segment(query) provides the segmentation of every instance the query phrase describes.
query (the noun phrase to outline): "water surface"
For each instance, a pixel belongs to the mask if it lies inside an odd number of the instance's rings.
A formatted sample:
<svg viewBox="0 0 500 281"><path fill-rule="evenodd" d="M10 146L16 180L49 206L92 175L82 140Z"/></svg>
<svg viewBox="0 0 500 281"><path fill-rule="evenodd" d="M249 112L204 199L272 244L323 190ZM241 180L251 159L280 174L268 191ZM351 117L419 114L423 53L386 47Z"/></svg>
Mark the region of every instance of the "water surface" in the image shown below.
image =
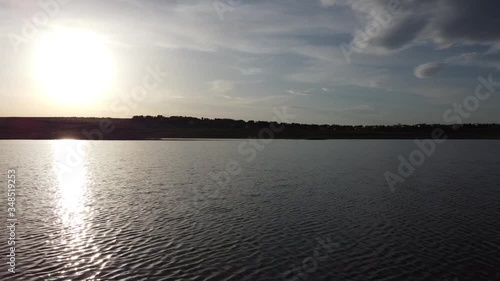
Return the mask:
<svg viewBox="0 0 500 281"><path fill-rule="evenodd" d="M500 260L500 141L449 141L441 145L413 175L391 192L383 175L387 171L397 172L399 154L407 157L416 147L413 141L342 140L319 141L276 140L259 148L253 161L248 161L250 154L239 154L238 147L242 141L145 141L141 142L27 141L0 141L0 185L6 188L8 167L17 168L17 205L19 218L16 275L7 274L4 257L0 280L316 280L498 280ZM7 253L5 234L0 239L2 252ZM6 205L6 192L1 192L0 204Z"/></svg>

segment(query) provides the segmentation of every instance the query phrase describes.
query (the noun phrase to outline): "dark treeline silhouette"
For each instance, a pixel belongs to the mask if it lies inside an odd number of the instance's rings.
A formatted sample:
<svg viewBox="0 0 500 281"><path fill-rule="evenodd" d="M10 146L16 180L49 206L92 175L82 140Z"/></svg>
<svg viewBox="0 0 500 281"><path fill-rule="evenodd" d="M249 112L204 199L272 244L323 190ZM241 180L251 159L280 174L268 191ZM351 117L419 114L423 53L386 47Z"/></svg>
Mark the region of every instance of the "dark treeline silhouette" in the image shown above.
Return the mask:
<svg viewBox="0 0 500 281"><path fill-rule="evenodd" d="M144 116L140 115L130 119L108 118L79 118L75 117L63 118L59 117L43 118L0 118L0 139L58 139L62 138L104 140L137 140L171 138L267 138L271 137L285 139L398 139L431 138L434 129L442 129L448 138L457 139L500 139L500 124L472 124L450 125L432 124L398 125L342 125L285 123L261 121L249 121L218 118L213 119L177 116L165 117L161 115L155 116Z"/></svg>
<svg viewBox="0 0 500 281"><path fill-rule="evenodd" d="M249 120L251 121L215 118L215 119L178 116L165 117L161 115L155 116L146 116L140 115L138 116L133 116L132 120L148 126L168 126L191 127L228 128L226 129L237 128L268 128L273 124L276 126L284 125L288 128L311 130L361 130L376 131L380 130L385 131L397 131L402 132L407 130L411 131L434 128L438 127L443 128L461 127L462 128L500 128L500 124L492 123L475 123L456 125L426 124L405 125L401 124L393 125L346 125L310 124L288 123Z"/></svg>

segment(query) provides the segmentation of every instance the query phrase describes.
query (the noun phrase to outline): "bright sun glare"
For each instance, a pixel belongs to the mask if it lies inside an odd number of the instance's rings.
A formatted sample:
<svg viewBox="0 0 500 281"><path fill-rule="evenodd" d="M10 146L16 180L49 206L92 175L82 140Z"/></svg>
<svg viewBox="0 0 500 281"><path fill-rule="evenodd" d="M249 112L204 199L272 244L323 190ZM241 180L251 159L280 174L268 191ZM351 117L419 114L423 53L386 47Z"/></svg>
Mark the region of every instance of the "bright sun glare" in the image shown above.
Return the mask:
<svg viewBox="0 0 500 281"><path fill-rule="evenodd" d="M83 29L65 29L49 33L40 39L36 48L35 67L35 73L42 91L57 102L68 105L75 104L81 105L85 103L96 101L104 92L110 88L114 70L112 56L105 43L104 39L91 31Z"/></svg>

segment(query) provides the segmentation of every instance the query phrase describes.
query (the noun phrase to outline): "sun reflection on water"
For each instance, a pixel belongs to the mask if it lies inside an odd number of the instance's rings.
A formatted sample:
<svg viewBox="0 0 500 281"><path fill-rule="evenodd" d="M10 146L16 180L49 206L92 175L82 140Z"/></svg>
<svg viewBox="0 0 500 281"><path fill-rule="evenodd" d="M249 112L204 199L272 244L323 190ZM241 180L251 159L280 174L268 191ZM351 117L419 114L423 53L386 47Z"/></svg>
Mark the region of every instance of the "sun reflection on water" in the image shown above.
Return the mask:
<svg viewBox="0 0 500 281"><path fill-rule="evenodd" d="M85 165L85 150L76 149L81 146L81 141L71 140L54 141L55 162L55 166L58 170L57 175L57 182L58 186L57 193L58 197L57 212L61 222L64 227L76 230L84 225L84 217L87 183L86 185L87 175L87 171Z"/></svg>
<svg viewBox="0 0 500 281"><path fill-rule="evenodd" d="M100 253L100 249L93 243L94 237L92 234L92 203L89 188L89 179L87 165L87 152L85 148L85 141L71 140L59 140L53 142L54 154L54 166L57 176L55 195L56 200L55 205L55 214L57 218L56 223L60 229L54 244L54 250L60 253L57 260L63 268L57 273L65 277L86 275L91 274L95 276L101 271L103 267L97 266L95 259L96 255Z"/></svg>

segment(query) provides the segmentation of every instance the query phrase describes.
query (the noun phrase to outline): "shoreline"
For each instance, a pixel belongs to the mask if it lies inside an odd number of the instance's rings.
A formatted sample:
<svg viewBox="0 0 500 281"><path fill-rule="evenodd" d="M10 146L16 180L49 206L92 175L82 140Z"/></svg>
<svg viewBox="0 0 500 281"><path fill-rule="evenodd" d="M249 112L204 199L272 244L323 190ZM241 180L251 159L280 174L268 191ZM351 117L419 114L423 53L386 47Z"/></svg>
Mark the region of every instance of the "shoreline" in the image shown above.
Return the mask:
<svg viewBox="0 0 500 281"><path fill-rule="evenodd" d="M464 124L444 125L440 124L392 125L342 125L282 123L262 121L249 121L226 119L211 119L188 117L155 117L147 116L128 119L118 118L91 118L25 117L16 117L0 118L0 140L58 140L62 139L95 140L157 141L207 141L230 140L265 139L301 140L395 140L432 139L433 133L438 128L448 139L467 140L500 140L500 124Z"/></svg>

